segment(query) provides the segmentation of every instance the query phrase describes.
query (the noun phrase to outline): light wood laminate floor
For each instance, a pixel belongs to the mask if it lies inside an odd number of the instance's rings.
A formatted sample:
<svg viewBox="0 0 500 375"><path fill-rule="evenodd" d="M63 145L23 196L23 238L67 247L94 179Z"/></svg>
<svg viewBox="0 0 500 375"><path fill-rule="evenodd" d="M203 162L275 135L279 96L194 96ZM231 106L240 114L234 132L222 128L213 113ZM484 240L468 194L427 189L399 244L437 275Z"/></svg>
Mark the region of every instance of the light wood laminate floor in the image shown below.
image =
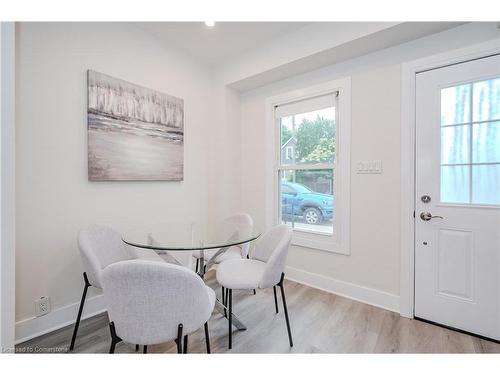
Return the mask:
<svg viewBox="0 0 500 375"><path fill-rule="evenodd" d="M500 344L495 343L419 321L402 318L396 313L345 298L290 281L285 281L285 288L289 311L294 342L294 348L289 347L283 310L280 297L279 302L280 313L275 314L274 300L272 288L267 290L258 290L256 295L246 291L233 291L233 308L235 313L249 328L245 331L233 331L233 350L227 350L228 323L226 319L215 312L209 322L212 353L500 353ZM108 353L110 340L107 314L102 314L82 321L76 343L74 353ZM17 352L66 352L70 342L73 327L69 326L15 346ZM199 331L189 336L188 353L205 353L204 331L202 327ZM172 342L148 347L148 353L176 353L176 345ZM124 343L118 343L115 353L135 353L135 345ZM207 282L220 294L220 288L215 281L214 272L209 272Z"/></svg>

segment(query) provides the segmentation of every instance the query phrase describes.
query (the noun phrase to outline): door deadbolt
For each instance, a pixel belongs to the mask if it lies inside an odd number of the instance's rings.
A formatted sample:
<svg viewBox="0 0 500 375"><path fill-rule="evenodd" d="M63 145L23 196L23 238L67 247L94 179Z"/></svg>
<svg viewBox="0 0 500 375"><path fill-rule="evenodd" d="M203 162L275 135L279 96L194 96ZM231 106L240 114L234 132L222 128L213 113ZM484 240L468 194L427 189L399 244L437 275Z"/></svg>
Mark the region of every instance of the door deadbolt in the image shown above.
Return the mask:
<svg viewBox="0 0 500 375"><path fill-rule="evenodd" d="M431 201L431 197L428 195L424 195L421 197L421 201L424 203L429 203Z"/></svg>

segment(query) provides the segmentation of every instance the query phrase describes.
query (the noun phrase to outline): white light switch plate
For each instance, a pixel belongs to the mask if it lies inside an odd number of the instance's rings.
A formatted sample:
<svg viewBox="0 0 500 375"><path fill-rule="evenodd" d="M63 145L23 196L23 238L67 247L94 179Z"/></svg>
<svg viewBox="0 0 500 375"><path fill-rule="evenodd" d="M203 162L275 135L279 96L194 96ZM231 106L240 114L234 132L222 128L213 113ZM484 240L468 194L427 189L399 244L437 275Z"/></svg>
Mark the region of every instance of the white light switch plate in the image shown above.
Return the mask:
<svg viewBox="0 0 500 375"><path fill-rule="evenodd" d="M382 173L382 164L381 160L369 160L367 161L359 161L357 164L357 173L360 174L378 174Z"/></svg>

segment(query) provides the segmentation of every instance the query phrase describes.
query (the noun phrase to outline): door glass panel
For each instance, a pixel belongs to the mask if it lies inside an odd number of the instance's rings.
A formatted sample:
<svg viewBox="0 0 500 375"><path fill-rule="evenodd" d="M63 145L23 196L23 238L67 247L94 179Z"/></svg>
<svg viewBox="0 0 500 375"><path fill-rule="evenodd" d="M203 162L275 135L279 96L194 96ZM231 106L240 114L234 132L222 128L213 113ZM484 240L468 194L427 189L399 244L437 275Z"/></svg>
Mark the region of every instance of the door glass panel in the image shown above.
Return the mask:
<svg viewBox="0 0 500 375"><path fill-rule="evenodd" d="M479 121L498 120L500 119L500 78L499 78L473 83L473 122Z"/></svg>
<svg viewBox="0 0 500 375"><path fill-rule="evenodd" d="M441 166L441 201L449 203L468 203L470 199L470 191L469 187L470 175L470 166Z"/></svg>
<svg viewBox="0 0 500 375"><path fill-rule="evenodd" d="M446 88L441 90L441 125L446 125L466 123L470 121L470 102L471 88L469 84Z"/></svg>
<svg viewBox="0 0 500 375"><path fill-rule="evenodd" d="M472 203L481 204L495 204L500 205L500 164L493 164L489 165L472 165Z"/></svg>
<svg viewBox="0 0 500 375"><path fill-rule="evenodd" d="M500 77L488 80L479 81L446 88L441 90L441 203L463 203L496 205L500 204L500 111Z"/></svg>
<svg viewBox="0 0 500 375"><path fill-rule="evenodd" d="M500 163L500 122L494 122L490 123L473 124L473 136L472 145L473 163Z"/></svg>
<svg viewBox="0 0 500 375"><path fill-rule="evenodd" d="M450 126L441 128L441 164L464 164L469 163L469 157L470 125L465 125L463 126Z"/></svg>

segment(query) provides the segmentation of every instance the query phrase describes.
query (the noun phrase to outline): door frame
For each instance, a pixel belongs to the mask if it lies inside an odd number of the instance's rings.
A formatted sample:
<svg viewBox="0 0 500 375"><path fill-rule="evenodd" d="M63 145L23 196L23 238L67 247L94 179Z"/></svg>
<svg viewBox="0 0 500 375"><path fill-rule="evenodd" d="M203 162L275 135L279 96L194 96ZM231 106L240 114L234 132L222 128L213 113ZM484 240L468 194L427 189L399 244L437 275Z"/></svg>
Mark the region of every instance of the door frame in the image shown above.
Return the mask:
<svg viewBox="0 0 500 375"><path fill-rule="evenodd" d="M0 94L1 98L0 107L1 122L0 135L0 153L1 157L0 174L0 351L10 352L14 351L15 329L15 22L0 22L0 53L1 61L0 84Z"/></svg>
<svg viewBox="0 0 500 375"><path fill-rule="evenodd" d="M415 266L414 262L415 248L415 180L416 146L415 142L416 126L416 74L426 71L490 56L500 54L500 37L493 40L411 61L402 64L401 75L401 198L401 245L400 268L400 315L409 318L414 318L414 293L415 281L414 276Z"/></svg>

